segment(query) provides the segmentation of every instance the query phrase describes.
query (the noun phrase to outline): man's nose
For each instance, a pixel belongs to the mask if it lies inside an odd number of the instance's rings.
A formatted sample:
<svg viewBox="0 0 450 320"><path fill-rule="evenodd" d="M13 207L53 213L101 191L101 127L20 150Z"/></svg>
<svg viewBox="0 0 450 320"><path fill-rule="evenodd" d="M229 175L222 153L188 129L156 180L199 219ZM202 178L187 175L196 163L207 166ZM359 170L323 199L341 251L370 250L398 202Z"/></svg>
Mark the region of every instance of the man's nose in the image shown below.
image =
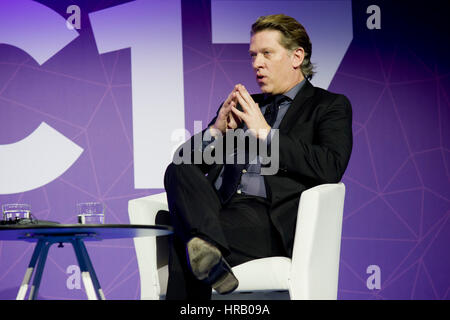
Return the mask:
<svg viewBox="0 0 450 320"><path fill-rule="evenodd" d="M263 67L263 62L262 55L260 54L258 54L254 56L252 64L254 69L257 70L262 67Z"/></svg>

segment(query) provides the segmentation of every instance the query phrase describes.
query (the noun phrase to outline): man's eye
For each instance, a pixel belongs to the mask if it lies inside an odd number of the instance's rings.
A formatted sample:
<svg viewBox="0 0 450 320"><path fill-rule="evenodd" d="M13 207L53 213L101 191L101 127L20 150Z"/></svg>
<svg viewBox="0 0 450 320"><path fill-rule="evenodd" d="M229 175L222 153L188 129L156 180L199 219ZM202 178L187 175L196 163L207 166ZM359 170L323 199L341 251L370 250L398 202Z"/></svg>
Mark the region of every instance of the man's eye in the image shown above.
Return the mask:
<svg viewBox="0 0 450 320"><path fill-rule="evenodd" d="M264 51L264 53L263 53L265 56L270 55L270 52L268 51Z"/></svg>

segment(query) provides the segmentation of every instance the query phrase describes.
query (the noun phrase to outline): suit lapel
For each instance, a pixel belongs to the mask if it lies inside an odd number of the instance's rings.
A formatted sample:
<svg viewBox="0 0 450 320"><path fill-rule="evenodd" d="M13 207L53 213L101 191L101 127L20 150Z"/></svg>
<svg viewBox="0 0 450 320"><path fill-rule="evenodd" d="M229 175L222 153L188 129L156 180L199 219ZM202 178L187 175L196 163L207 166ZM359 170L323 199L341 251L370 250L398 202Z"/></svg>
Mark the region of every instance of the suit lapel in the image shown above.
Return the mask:
<svg viewBox="0 0 450 320"><path fill-rule="evenodd" d="M311 103L311 98L314 93L314 88L311 83L307 80L305 80L305 83L295 97L291 105L283 118L283 119L279 126L280 132L284 133L288 133L296 121L301 115L304 111L309 103Z"/></svg>

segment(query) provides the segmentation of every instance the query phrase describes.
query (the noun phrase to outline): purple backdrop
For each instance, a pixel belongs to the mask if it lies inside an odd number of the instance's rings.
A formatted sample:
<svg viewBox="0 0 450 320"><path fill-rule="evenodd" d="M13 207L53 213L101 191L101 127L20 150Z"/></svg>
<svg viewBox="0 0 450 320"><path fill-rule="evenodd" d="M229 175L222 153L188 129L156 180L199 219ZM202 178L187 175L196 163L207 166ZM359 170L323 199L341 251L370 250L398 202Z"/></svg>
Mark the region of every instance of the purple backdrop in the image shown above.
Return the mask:
<svg viewBox="0 0 450 320"><path fill-rule="evenodd" d="M382 10L382 30L369 30L366 26L366 8L374 2L360 1L353 3L353 40L328 89L347 95L352 103L354 114L354 150L343 181L347 187L344 216L338 299L450 299L450 259L447 251L450 240L450 187L450 133L450 70L448 62L448 39L445 34L444 17L436 4L419 9L385 1L376 1ZM163 191L159 189L135 189L133 173L131 50L125 49L99 55L91 28L88 13L115 6L128 1L61 1L40 0L67 19L66 8L72 4L80 5L82 18L78 37L41 66L21 49L0 43L0 144L9 144L22 139L44 121L84 149L77 161L61 176L44 186L28 192L0 196L0 204L19 202L30 203L37 218L75 224L75 206L77 202L100 201L106 205L106 223L128 223L127 200ZM253 93L258 91L249 62L246 44L211 44L211 5L209 1L183 1L182 12L185 124L192 133L194 120L207 124L234 84L243 82ZM139 299L139 274L132 240L111 240L86 244L107 299ZM77 264L72 249L52 247L44 273L39 299L85 299L84 289L69 289L67 267ZM14 299L32 252L33 244L0 241L0 299ZM367 268L371 265L379 266L381 273L381 289L371 290L367 286Z"/></svg>

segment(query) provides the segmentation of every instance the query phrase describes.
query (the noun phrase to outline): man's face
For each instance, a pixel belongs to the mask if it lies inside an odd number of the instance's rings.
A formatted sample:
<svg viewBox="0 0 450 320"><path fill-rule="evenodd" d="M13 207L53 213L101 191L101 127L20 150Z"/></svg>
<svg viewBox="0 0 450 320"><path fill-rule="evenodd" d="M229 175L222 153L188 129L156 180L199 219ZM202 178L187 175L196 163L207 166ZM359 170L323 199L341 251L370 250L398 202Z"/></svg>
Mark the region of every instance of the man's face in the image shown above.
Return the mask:
<svg viewBox="0 0 450 320"><path fill-rule="evenodd" d="M263 30L255 34L251 37L250 48L249 52L252 59L252 66L255 71L257 82L263 93L277 94L281 94L286 92L294 86L298 81L299 71L294 68L295 63L293 55L285 48L280 44L279 40L281 36L281 32L274 30Z"/></svg>

